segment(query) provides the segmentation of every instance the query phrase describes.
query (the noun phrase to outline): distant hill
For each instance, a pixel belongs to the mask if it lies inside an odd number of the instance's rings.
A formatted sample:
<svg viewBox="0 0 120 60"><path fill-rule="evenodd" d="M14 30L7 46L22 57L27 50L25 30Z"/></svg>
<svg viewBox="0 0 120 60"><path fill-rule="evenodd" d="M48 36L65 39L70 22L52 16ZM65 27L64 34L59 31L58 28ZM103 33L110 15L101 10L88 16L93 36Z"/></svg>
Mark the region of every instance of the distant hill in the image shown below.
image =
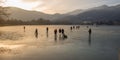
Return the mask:
<svg viewBox="0 0 120 60"><path fill-rule="evenodd" d="M120 21L120 5L112 6L102 5L104 6L101 6L89 9L76 15L72 15L62 18L56 20L56 22L66 22L77 23L83 21L95 21L93 22L98 21Z"/></svg>
<svg viewBox="0 0 120 60"><path fill-rule="evenodd" d="M59 14L55 14L51 15L52 14L46 14L41 12L35 11L30 11L18 8L14 7L9 7L8 11L10 14L9 18L11 19L15 19L25 21L38 20L36 19L42 18L48 20L53 20L64 17L66 15L62 14L64 15Z"/></svg>
<svg viewBox="0 0 120 60"><path fill-rule="evenodd" d="M84 12L84 10L78 9L76 10L75 10L71 12L66 13L66 14L71 15L77 15L83 12Z"/></svg>
<svg viewBox="0 0 120 60"><path fill-rule="evenodd" d="M14 7L9 7L8 11L10 14L9 18L11 19L15 19L25 21L33 20L41 18L45 18L49 19L51 17L49 16L51 15L40 12L34 11L29 11L18 8Z"/></svg>

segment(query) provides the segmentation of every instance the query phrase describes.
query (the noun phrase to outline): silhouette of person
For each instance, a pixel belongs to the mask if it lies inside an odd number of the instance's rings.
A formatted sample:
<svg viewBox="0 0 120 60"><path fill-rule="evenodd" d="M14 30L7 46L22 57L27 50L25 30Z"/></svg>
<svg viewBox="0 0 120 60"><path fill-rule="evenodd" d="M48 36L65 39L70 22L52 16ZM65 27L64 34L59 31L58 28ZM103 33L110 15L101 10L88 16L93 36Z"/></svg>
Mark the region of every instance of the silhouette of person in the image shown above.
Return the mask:
<svg viewBox="0 0 120 60"><path fill-rule="evenodd" d="M76 29L78 29L78 26L76 26Z"/></svg>
<svg viewBox="0 0 120 60"><path fill-rule="evenodd" d="M64 34L63 35L63 40L68 38L68 36Z"/></svg>
<svg viewBox="0 0 120 60"><path fill-rule="evenodd" d="M59 33L63 32L61 31L63 30L59 29Z"/></svg>
<svg viewBox="0 0 120 60"><path fill-rule="evenodd" d="M55 29L54 32L54 38L56 42L57 40L57 29Z"/></svg>
<svg viewBox="0 0 120 60"><path fill-rule="evenodd" d="M46 31L48 33L49 28L47 26Z"/></svg>
<svg viewBox="0 0 120 60"><path fill-rule="evenodd" d="M62 30L60 28L59 30L59 40L61 40L61 34Z"/></svg>
<svg viewBox="0 0 120 60"><path fill-rule="evenodd" d="M72 27L70 27L70 28L72 32Z"/></svg>
<svg viewBox="0 0 120 60"><path fill-rule="evenodd" d="M48 38L48 33L49 29L47 26L46 30L46 34Z"/></svg>
<svg viewBox="0 0 120 60"><path fill-rule="evenodd" d="M55 36L57 33L57 29L55 29L54 32Z"/></svg>
<svg viewBox="0 0 120 60"><path fill-rule="evenodd" d="M64 29L61 30L62 34L64 34Z"/></svg>
<svg viewBox="0 0 120 60"><path fill-rule="evenodd" d="M65 32L63 28L62 30L62 36L63 40L68 38L66 34L65 36Z"/></svg>
<svg viewBox="0 0 120 60"><path fill-rule="evenodd" d="M61 30L62 34L63 39L64 37L64 29Z"/></svg>
<svg viewBox="0 0 120 60"><path fill-rule="evenodd" d="M92 31L91 29L91 27L88 31L91 36Z"/></svg>
<svg viewBox="0 0 120 60"><path fill-rule="evenodd" d="M89 34L89 39L88 40L90 46L91 44L91 35L92 31L91 28L88 30Z"/></svg>
<svg viewBox="0 0 120 60"><path fill-rule="evenodd" d="M25 26L23 28L25 33Z"/></svg>
<svg viewBox="0 0 120 60"><path fill-rule="evenodd" d="M38 38L38 29L36 29L35 32L35 37Z"/></svg>

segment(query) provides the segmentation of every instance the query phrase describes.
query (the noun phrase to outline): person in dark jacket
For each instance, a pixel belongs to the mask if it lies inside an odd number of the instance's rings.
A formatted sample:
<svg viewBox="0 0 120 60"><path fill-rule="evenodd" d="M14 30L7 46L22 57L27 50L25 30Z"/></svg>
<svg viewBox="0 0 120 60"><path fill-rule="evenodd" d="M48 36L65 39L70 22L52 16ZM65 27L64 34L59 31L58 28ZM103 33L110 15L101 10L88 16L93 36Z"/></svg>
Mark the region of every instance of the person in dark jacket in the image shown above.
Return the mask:
<svg viewBox="0 0 120 60"><path fill-rule="evenodd" d="M38 29L36 27L35 33L35 37L38 38Z"/></svg>

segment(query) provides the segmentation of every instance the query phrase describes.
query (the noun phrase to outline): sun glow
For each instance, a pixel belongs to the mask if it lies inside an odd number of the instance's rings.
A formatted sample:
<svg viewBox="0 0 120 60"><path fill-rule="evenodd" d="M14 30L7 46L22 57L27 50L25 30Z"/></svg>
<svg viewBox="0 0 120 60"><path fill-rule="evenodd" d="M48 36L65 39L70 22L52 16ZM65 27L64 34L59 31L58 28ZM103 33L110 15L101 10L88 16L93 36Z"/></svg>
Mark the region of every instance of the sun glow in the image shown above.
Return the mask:
<svg viewBox="0 0 120 60"><path fill-rule="evenodd" d="M42 2L35 2L27 3L23 2L20 0L8 0L5 2L5 6L10 6L17 7L27 10L33 10L33 8L40 4L42 4Z"/></svg>

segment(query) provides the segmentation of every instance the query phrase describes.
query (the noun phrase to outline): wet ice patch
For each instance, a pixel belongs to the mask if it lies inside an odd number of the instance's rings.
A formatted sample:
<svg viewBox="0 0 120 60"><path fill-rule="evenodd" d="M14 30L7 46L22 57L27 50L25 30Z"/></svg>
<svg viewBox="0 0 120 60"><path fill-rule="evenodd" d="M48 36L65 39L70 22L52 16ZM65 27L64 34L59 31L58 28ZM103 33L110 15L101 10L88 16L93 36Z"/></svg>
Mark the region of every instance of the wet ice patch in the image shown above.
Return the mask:
<svg viewBox="0 0 120 60"><path fill-rule="evenodd" d="M16 33L18 32L1 32L0 35L0 40L18 40L22 38L24 36L21 34Z"/></svg>
<svg viewBox="0 0 120 60"><path fill-rule="evenodd" d="M0 44L0 55L3 54L20 54L22 50L22 47L25 45L8 45Z"/></svg>

